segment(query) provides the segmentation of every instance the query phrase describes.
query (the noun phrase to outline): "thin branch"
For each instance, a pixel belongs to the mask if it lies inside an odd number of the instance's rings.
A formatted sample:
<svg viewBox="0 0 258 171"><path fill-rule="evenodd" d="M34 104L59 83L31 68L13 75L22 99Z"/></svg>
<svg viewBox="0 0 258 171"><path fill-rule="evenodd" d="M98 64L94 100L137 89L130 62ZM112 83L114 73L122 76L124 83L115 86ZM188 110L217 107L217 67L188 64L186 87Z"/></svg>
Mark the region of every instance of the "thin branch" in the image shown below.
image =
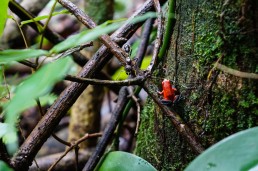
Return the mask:
<svg viewBox="0 0 258 171"><path fill-rule="evenodd" d="M150 76L153 71L157 63L159 51L161 47L161 44L163 36L163 26L162 22L163 20L162 13L160 5L159 0L154 0L154 6L156 10L156 11L158 14L158 19L157 17L158 24L157 37L155 42L153 54L150 64L147 68L147 71Z"/></svg>
<svg viewBox="0 0 258 171"><path fill-rule="evenodd" d="M102 136L102 133L99 133L89 134L88 133L86 134L81 138L74 143L72 143L70 147L66 149L64 153L58 158L56 162L52 164L52 166L47 170L49 171L53 170L56 165L58 164L61 159L67 155L67 153L84 141L89 138L98 137Z"/></svg>
<svg viewBox="0 0 258 171"><path fill-rule="evenodd" d="M118 127L117 126L122 115L121 115L128 100L127 96L128 94L126 87L122 87L120 90L118 98L118 101L112 113L109 123L105 129L102 137L97 145L96 149L93 153L91 157L90 157L83 170L84 171L92 171L95 167L99 161L105 150L108 144L111 139L116 127Z"/></svg>
<svg viewBox="0 0 258 171"><path fill-rule="evenodd" d="M87 27L91 29L95 28L97 26L91 18L80 9L74 4L68 0L58 0L58 1L61 5L67 9L83 24ZM110 36L106 35L103 35L99 37L99 38L105 46L109 48L111 51L121 63L124 67L126 64L125 58L130 56L121 48L113 41L112 40Z"/></svg>
<svg viewBox="0 0 258 171"><path fill-rule="evenodd" d="M137 118L135 131L135 135L139 134L138 133L138 131L140 123L140 114L141 108L139 102L139 100L134 94L132 87L128 87L128 90L130 94L129 97L131 97L134 102L135 102L137 109Z"/></svg>
<svg viewBox="0 0 258 171"><path fill-rule="evenodd" d="M155 19L153 18L151 18L147 20L144 26L143 32L142 33L141 42L137 51L137 53L135 57L135 59L137 63L136 65L140 68L140 67L142 63L142 61L146 52L150 36L153 25Z"/></svg>
<svg viewBox="0 0 258 171"><path fill-rule="evenodd" d="M145 80L147 78L142 77L144 76L139 76L134 78L120 81L103 80L96 79L84 78L68 75L65 78L65 80L67 80L80 83L85 83L93 85L97 85L120 86L124 86L137 85L142 84Z"/></svg>
<svg viewBox="0 0 258 171"><path fill-rule="evenodd" d="M238 77L245 78L254 79L258 79L258 74L245 72L239 71L228 67L219 63L216 63L214 64L216 68L222 71L235 76Z"/></svg>
<svg viewBox="0 0 258 171"><path fill-rule="evenodd" d="M151 92L151 91L147 85L146 81L143 88L159 107L164 114L168 117L174 126L178 131L182 137L184 137L186 141L196 153L200 154L201 153L205 150L204 149L200 143L198 142L197 137L192 131L187 124L185 124L181 117L174 111L170 110L167 106L163 105L157 96Z"/></svg>
<svg viewBox="0 0 258 171"><path fill-rule="evenodd" d="M70 151L55 167L54 171L65 171L63 170L69 171L74 170L74 152ZM62 151L61 153L57 153L49 155L42 157L37 158L37 160L40 170L45 171L49 169L53 163L53 161L56 161L63 153ZM91 154L94 149L92 148L93 149L81 150L79 152L79 156L78 154L79 162L79 169L81 170L89 158ZM37 167L34 162L31 167L30 165L29 171L39 171L38 167Z"/></svg>
<svg viewBox="0 0 258 171"><path fill-rule="evenodd" d="M14 156L13 157L11 162L12 166L16 169L24 170L28 170L29 165L31 165L33 159L49 136L51 135L53 129L57 126L61 119L66 113L85 89L89 85L85 83L71 83L62 93L56 101L52 105L47 112L33 130ZM104 46L102 46L96 53L88 62L77 76L80 77L91 77L103 68L103 66L110 60L111 56L109 49ZM142 23L132 24L131 22L127 22L112 35L112 39L119 37L123 37L128 38L135 32ZM130 21L137 16L142 15L151 10L153 10L153 0L148 0L142 5L140 9L135 12L128 20ZM163 3L166 1L162 1ZM121 44L122 42L118 42Z"/></svg>
<svg viewBox="0 0 258 171"><path fill-rule="evenodd" d="M20 61L18 62L24 65L32 68L35 69L37 68L37 65L27 60L22 60L24 61Z"/></svg>

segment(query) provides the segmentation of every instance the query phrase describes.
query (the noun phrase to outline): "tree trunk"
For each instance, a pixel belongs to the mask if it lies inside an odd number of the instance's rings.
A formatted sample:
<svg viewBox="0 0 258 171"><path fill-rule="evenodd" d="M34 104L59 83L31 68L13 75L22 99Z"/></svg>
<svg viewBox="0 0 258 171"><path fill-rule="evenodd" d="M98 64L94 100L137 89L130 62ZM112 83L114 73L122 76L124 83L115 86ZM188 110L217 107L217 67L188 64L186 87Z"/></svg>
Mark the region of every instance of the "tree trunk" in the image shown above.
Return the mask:
<svg viewBox="0 0 258 171"><path fill-rule="evenodd" d="M244 78L227 73L227 70L220 71L213 65L217 62L235 70L251 73L257 73L258 69L257 63L258 39L257 29L258 25L258 5L256 1L247 0L231 1L179 0L177 3L177 22L172 40L171 46L168 51L166 64L161 67L160 71L166 69L165 77L171 80L178 90L183 98L179 103L174 105L173 109L178 112L183 119L195 133L204 147L206 148L235 132L252 127L258 124L257 111L258 106L257 93L257 80L253 79ZM182 170L197 155L190 148L182 137L174 128L170 121L162 114L156 105L149 99L141 115L141 124L137 141L136 154L144 158L151 163L159 170ZM156 80L158 86L160 87L161 81Z"/></svg>

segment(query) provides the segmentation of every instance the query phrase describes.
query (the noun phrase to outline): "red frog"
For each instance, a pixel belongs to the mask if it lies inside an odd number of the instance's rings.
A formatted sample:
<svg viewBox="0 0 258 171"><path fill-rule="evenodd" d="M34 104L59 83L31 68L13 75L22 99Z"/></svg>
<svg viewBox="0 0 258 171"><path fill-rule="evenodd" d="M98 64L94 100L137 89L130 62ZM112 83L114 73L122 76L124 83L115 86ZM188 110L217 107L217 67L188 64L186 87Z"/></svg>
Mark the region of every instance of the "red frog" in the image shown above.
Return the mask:
<svg viewBox="0 0 258 171"><path fill-rule="evenodd" d="M170 80L166 79L165 78L162 82L162 89L164 89L160 92L157 93L164 95L163 96L162 103L165 104L169 104L174 103L177 99L178 96L175 94L177 90L177 89L172 86Z"/></svg>

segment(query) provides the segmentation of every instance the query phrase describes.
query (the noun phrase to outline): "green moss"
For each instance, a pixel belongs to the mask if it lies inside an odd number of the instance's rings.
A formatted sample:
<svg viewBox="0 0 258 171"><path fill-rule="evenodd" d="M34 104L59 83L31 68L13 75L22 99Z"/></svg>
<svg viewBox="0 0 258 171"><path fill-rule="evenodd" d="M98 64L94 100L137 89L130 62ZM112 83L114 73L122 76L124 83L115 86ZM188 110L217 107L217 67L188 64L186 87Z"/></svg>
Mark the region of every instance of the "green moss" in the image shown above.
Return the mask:
<svg viewBox="0 0 258 171"><path fill-rule="evenodd" d="M245 14L246 20L242 23L238 20L241 16L240 12L243 7L240 1L234 1L223 7L224 1L194 1L182 0L178 2L179 6L178 11L179 15L172 45L169 50L165 68L167 72L165 77L173 81L184 98L184 101L176 109L183 119L195 133L205 147L208 147L220 140L238 131L258 125L258 112L257 81L244 79L227 74L213 69L213 64L217 61L229 67L242 71L255 73L258 69L257 62L257 41L258 36L250 32L250 34L245 31L252 29L251 23L253 19L250 10L247 10ZM156 166L160 170L182 170L191 160L195 156L167 118L148 100L146 109L144 109L141 128L138 140L136 153L145 158ZM210 79L207 79L208 73L212 73ZM223 12L224 15L223 22L220 17ZM167 150L162 149L167 146ZM148 152L149 148L153 151ZM146 146L148 150L144 150Z"/></svg>

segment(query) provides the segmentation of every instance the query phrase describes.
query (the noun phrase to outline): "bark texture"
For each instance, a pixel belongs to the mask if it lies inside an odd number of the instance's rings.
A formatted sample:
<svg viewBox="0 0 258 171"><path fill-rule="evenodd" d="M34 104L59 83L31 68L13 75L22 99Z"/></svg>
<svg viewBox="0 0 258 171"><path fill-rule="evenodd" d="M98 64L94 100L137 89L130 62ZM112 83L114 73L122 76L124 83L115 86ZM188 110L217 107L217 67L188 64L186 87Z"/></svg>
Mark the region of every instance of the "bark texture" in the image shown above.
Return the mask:
<svg viewBox="0 0 258 171"><path fill-rule="evenodd" d="M257 125L257 110L258 106L257 93L257 81L253 79L248 79L234 76L216 69L213 64L217 62L237 70L252 73L257 73L257 67L258 36L257 32L258 10L257 2L249 0L229 1L179 0L177 3L177 23L165 64L160 69L161 73L165 70L166 72L164 77L170 79L180 92L183 97L182 101L173 107L181 116L196 134L204 147L208 147L220 140L234 133ZM185 141L176 131L167 119L153 103L150 99L147 104L141 115L141 124L137 142L136 153L151 163L159 170L183 170L188 163L196 156L188 146ZM154 80L160 88L161 80Z"/></svg>

